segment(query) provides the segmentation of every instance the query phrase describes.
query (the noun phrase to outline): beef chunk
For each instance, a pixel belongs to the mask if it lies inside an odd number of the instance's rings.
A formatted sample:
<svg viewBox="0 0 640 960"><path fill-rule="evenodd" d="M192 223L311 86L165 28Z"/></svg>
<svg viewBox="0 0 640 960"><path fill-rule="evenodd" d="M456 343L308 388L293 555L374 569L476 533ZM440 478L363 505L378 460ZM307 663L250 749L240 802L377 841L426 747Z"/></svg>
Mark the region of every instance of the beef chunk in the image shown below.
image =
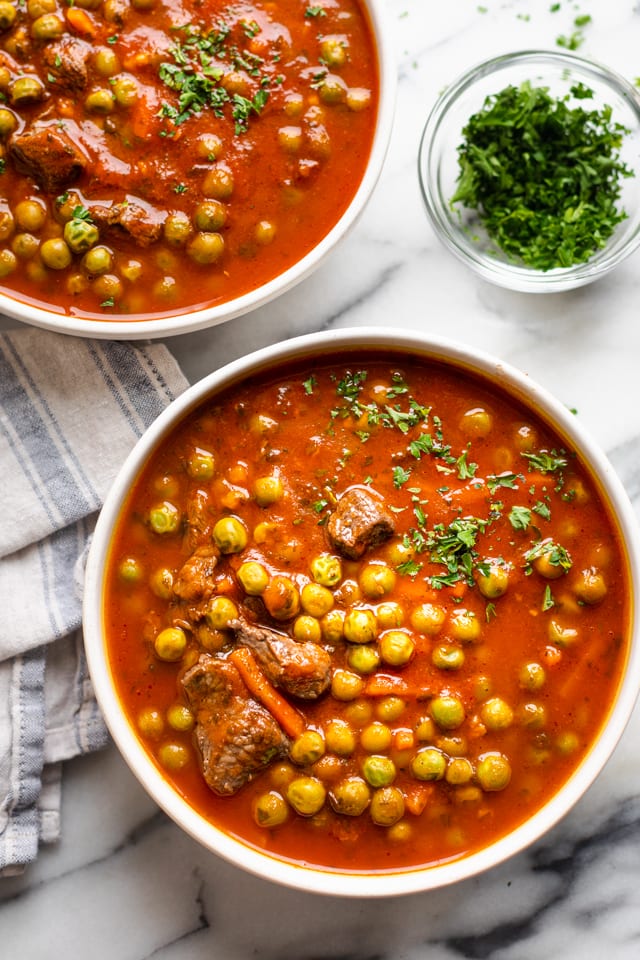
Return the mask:
<svg viewBox="0 0 640 960"><path fill-rule="evenodd" d="M48 194L58 194L76 181L85 169L87 160L72 138L74 123L66 120L64 128L54 123L36 123L12 137L9 146L9 154L17 170L30 177Z"/></svg>
<svg viewBox="0 0 640 960"><path fill-rule="evenodd" d="M271 629L254 625L244 620L233 620L229 625L234 632L238 642L251 649L256 656L264 672L273 684L293 696L303 699L316 699L326 690L330 682L330 657L323 648L312 642L300 643Z"/></svg>
<svg viewBox="0 0 640 960"><path fill-rule="evenodd" d="M181 599L191 602L209 599L214 588L213 576L218 560L218 551L214 547L204 546L197 549L181 568L173 585L174 594Z"/></svg>
<svg viewBox="0 0 640 960"><path fill-rule="evenodd" d="M84 89L88 83L88 70L87 63L92 49L89 44L75 37L66 36L55 42L48 44L43 51L43 58L49 72L55 79L56 85L68 91L75 91Z"/></svg>
<svg viewBox="0 0 640 960"><path fill-rule="evenodd" d="M326 528L331 547L349 559L358 559L370 548L388 539L395 532L395 522L394 517L377 494L364 488L354 487L343 494L329 520Z"/></svg>
<svg viewBox="0 0 640 960"><path fill-rule="evenodd" d="M94 221L99 227L119 229L127 233L136 244L141 247L146 247L157 241L162 231L163 215L156 211L152 206L134 198L128 198L126 202L108 205L98 204L89 204L88 208Z"/></svg>
<svg viewBox="0 0 640 960"><path fill-rule="evenodd" d="M232 795L261 772L272 760L287 754L290 742L276 721L266 709L251 697L233 664L204 653L197 663L186 672L182 680L183 688L196 718L195 736L201 755L203 775L207 784L212 791L221 796Z"/></svg>

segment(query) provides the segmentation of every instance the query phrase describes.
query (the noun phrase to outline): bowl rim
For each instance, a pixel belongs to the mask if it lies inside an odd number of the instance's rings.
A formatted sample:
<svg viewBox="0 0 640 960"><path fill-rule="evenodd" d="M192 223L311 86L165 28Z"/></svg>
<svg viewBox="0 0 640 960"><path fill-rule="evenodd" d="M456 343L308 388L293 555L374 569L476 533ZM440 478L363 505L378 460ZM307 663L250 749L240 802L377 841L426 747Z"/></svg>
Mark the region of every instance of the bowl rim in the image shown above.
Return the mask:
<svg viewBox="0 0 640 960"><path fill-rule="evenodd" d="M637 699L640 673L640 625L637 598L640 594L640 539L635 514L624 488L602 450L575 417L545 389L516 368L491 355L449 340L410 330L360 327L309 334L265 347L213 371L174 400L145 432L125 461L110 490L98 518L86 567L83 614L86 656L96 696L112 736L126 763L155 802L188 834L208 850L252 874L301 891L347 897L386 897L427 891L467 879L501 863L541 838L577 803L607 762L625 729ZM470 856L424 868L392 872L341 873L282 860L248 846L207 822L166 782L144 750L120 709L104 646L101 593L112 528L129 487L157 443L207 396L259 370L298 358L318 356L335 350L372 348L410 351L414 355L439 360L488 377L545 416L583 454L616 520L627 561L631 589L628 658L615 703L597 741L574 774L543 808L509 835Z"/></svg>
<svg viewBox="0 0 640 960"><path fill-rule="evenodd" d="M183 334L218 325L257 309L294 287L316 270L351 231L364 211L382 172L391 137L395 111L397 76L390 24L390 14L383 0L360 0L370 23L378 60L379 97L377 118L368 162L361 182L349 205L336 223L314 248L298 261L257 289L220 304L196 310L186 310L173 315L148 319L115 320L74 316L0 292L0 311L16 321L63 334L99 339L126 340L159 338Z"/></svg>
<svg viewBox="0 0 640 960"><path fill-rule="evenodd" d="M461 235L446 216L434 182L437 136L451 106L477 81L522 63L552 64L576 70L597 78L624 99L635 114L640 127L640 90L614 69L598 61L589 59L569 51L538 48L532 48L505 53L480 61L453 80L439 96L429 113L420 138L417 165L420 190L429 219L438 238L448 250L485 280L519 292L542 293L557 293L590 283L607 273L634 252L640 245L640 227L622 244L608 252L606 247L584 263L543 272L483 255L470 244L457 240ZM635 175L640 178L640 164Z"/></svg>

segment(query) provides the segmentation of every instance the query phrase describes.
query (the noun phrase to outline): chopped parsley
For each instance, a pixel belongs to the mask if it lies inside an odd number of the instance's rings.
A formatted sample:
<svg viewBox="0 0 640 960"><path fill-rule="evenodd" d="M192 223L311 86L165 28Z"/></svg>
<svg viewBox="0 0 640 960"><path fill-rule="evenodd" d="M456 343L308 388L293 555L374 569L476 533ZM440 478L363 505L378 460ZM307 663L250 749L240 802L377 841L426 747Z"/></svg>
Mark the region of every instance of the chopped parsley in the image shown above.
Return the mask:
<svg viewBox="0 0 640 960"><path fill-rule="evenodd" d="M620 158L620 148L628 129L613 120L611 106L589 109L583 103L594 96L592 91L581 83L572 87L570 93L556 99L547 88L525 81L519 86L511 85L486 98L481 110L471 116L463 130L458 152L459 173L451 203L475 211L491 240L511 261L544 271L563 268L587 261L597 250L605 246L617 224L626 218L626 212L618 206L621 179L635 174ZM581 103L571 105L572 98Z"/></svg>
<svg viewBox="0 0 640 960"><path fill-rule="evenodd" d="M523 452L522 456L528 460L530 470L537 470L544 474L553 473L560 471L567 466L568 461L565 457L557 455L554 450L549 453L545 451L534 453Z"/></svg>
<svg viewBox="0 0 640 960"><path fill-rule="evenodd" d="M393 467L393 482L396 489L400 489L410 478L410 471L400 466Z"/></svg>
<svg viewBox="0 0 640 960"><path fill-rule="evenodd" d="M531 510L526 507L516 505L511 508L508 518L513 528L517 530L526 530L531 523Z"/></svg>
<svg viewBox="0 0 640 960"><path fill-rule="evenodd" d="M174 61L163 61L159 66L159 77L166 87L178 94L177 105L164 103L158 113L159 117L178 125L209 109L215 117L222 118L227 111L235 122L235 134L241 134L247 130L250 119L261 114L269 99L270 76L266 72L263 58L246 50L241 50L231 41L231 26L224 22L203 34L189 25L180 29L182 39L169 51ZM251 97L229 92L223 84L229 69L242 71L258 83L258 88ZM256 22L241 21L241 29L245 37L252 38L260 29ZM277 77L274 82L281 82Z"/></svg>
<svg viewBox="0 0 640 960"><path fill-rule="evenodd" d="M322 6L314 5L316 6L310 6L306 8L305 13L305 18L312 18L323 17L327 15L326 12Z"/></svg>

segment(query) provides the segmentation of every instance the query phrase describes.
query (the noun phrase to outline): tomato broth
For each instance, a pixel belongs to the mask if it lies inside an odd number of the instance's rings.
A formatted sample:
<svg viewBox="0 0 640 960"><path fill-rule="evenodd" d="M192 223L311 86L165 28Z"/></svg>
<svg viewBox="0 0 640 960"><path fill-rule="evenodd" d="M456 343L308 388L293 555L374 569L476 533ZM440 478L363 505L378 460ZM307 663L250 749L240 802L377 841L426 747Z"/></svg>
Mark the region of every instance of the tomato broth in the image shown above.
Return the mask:
<svg viewBox="0 0 640 960"><path fill-rule="evenodd" d="M104 613L110 664L123 709L150 757L188 803L222 830L277 857L343 871L399 870L465 857L496 841L541 809L578 768L606 720L622 676L628 649L628 576L619 531L586 463L542 417L484 378L436 361L364 351L276 368L211 398L173 429L144 468L125 504L112 540ZM185 680L203 665L233 677L235 706L251 702L286 731L281 744L223 796L216 779L234 737L222 703L194 697ZM307 699L292 695L267 662L264 639L245 643L240 621L301 650L319 649L328 662L325 688ZM178 587L196 557L207 558L206 576L189 593ZM220 735L227 738L208 771L203 764L202 744ZM363 548L347 539L367 510L373 517ZM337 522L350 497L355 511L342 517L346 540ZM246 675L238 651L249 647L250 671ZM252 685L256 668L265 688Z"/></svg>

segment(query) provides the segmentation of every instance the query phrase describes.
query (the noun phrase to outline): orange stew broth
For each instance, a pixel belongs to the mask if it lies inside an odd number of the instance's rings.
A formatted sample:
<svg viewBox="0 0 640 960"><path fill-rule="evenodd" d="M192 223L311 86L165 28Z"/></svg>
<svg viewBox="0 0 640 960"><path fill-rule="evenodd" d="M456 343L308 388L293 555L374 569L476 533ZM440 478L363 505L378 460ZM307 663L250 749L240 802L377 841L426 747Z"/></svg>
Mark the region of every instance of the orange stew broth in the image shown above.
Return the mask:
<svg viewBox="0 0 640 960"><path fill-rule="evenodd" d="M223 3L215 0L79 0L71 5L53 0L34 0L1 12L11 27L0 32L0 159L0 288L4 293L76 316L121 318L167 315L229 301L280 275L311 250L339 220L359 187L369 157L378 106L377 56L368 16L360 0L290 0ZM41 146L36 168L26 167L16 148L36 129L66 142ZM73 244L65 227L79 220L81 237ZM66 174L59 149L79 161ZM97 229L87 234L87 221Z"/></svg>
<svg viewBox="0 0 640 960"><path fill-rule="evenodd" d="M372 353L275 370L210 400L174 429L145 468L127 501L113 539L105 602L108 653L121 704L135 730L145 709L157 710L158 728L139 738L178 792L198 811L223 830L278 857L347 871L400 869L462 857L488 845L530 817L551 798L581 762L606 719L624 667L629 610L625 562L616 526L584 463L541 418L491 383L437 362L386 358ZM346 757L330 753L309 767L278 761L233 797L216 797L203 782L191 733L177 733L166 721L167 708L181 700L179 677L206 647L191 632L184 658L178 664L159 661L153 650L158 630L180 620L179 604L159 597L149 583L159 568L176 573L196 546L210 542L212 526L220 516L232 514L243 521L250 537L243 552L223 558L215 573L219 589L242 609L246 601L235 572L247 559L261 561L271 576L284 573L300 588L312 580L311 559L329 552L325 524L333 502L354 485L368 485L383 497L396 518L396 534L357 561L342 560L342 578L333 589L333 610L370 609L377 615L378 633L373 650L395 624L409 636L415 652L404 666L380 662L371 674L358 673L349 662L357 645L342 639L319 640L332 654L332 670L356 675L363 689L341 700L332 688L316 702L296 702L309 727L324 734L332 717L348 722L357 745ZM392 825L374 825L369 810L356 817L335 814L330 792L345 775L360 775L367 753L392 759L405 813ZM287 783L299 776L318 777L328 796L317 815L306 818L291 810L283 825L267 830L253 820L255 799L273 790L285 794ZM371 597L358 586L362 571L375 563L393 570L396 582L384 596ZM177 533L160 535L150 530L149 513L163 499L180 509L181 522ZM444 757L446 774L431 782L411 773L415 756L430 746ZM449 730L433 721L434 702L445 695L463 704L464 720ZM252 492L257 478L275 475L282 480L283 496L270 506L258 507ZM188 465L196 451L213 454L216 473L206 482L190 479ZM507 758L494 789L482 788L478 772L485 756ZM444 539L461 520L472 534L446 566ZM158 759L167 743L187 745L186 762L180 770L165 769ZM390 745L366 751L359 738L376 721L391 733ZM490 561L508 576L493 583L498 596L483 595L477 583ZM542 545L555 547L563 566L535 559ZM441 611L442 624L426 628L415 611ZM213 642L214 656L227 657L234 643L225 635ZM275 625L293 636L295 620Z"/></svg>

